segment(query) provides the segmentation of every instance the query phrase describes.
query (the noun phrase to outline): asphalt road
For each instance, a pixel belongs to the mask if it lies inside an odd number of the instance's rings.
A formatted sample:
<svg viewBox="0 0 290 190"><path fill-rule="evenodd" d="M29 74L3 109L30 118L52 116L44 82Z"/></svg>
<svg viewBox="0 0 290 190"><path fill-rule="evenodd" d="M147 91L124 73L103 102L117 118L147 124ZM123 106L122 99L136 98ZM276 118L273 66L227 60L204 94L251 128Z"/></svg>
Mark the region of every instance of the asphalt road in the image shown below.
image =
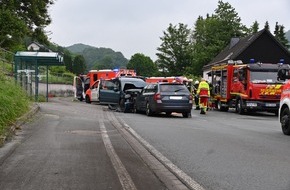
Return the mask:
<svg viewBox="0 0 290 190"><path fill-rule="evenodd" d="M15 140L0 149L0 189L133 189L170 189L243 190L290 190L290 152L289 148L290 138L282 134L277 118L274 114L260 113L249 115L238 115L231 111L227 113L215 111L209 111L207 115L200 115L198 111L192 109L192 118L184 118L179 114L173 114L172 116L160 115L148 117L144 114L123 113L108 110L102 105L87 104L83 102L73 102L67 99L51 99L49 103L40 104L40 112L34 120L23 126L21 131L17 133Z"/></svg>
<svg viewBox="0 0 290 190"><path fill-rule="evenodd" d="M259 113L248 115L240 115L235 113L231 110L226 113L213 110L208 112L207 115L200 115L198 110L192 110L192 118L183 118L178 114L168 117L164 115L159 115L152 117L148 117L142 114L134 114L114 113L143 138L163 155L205 189L212 190L246 190L290 190L290 137L282 134L280 126L277 117L269 113Z"/></svg>
<svg viewBox="0 0 290 190"><path fill-rule="evenodd" d="M132 136L122 129L122 124L117 121L111 111L107 111L103 106L97 105L89 105L82 102L72 102L72 98L50 99L48 103L41 103L39 112L32 121L22 126L13 140L0 149L0 190L33 190L37 189L46 190L54 189L89 190L94 189L103 190L108 189L119 190L178 189L187 189L184 185L145 149Z"/></svg>

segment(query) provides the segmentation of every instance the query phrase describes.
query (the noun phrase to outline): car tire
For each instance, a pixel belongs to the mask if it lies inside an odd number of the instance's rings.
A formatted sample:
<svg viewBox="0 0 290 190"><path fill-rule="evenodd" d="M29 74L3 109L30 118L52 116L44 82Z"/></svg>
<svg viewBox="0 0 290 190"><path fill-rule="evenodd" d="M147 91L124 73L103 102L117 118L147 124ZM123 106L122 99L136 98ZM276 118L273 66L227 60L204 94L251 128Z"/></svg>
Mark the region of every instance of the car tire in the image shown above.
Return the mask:
<svg viewBox="0 0 290 190"><path fill-rule="evenodd" d="M85 102L89 104L91 103L89 96L86 96L85 98Z"/></svg>
<svg viewBox="0 0 290 190"><path fill-rule="evenodd" d="M284 108L282 112L280 118L281 116L281 124L282 132L286 135L290 135L290 112L288 108Z"/></svg>
<svg viewBox="0 0 290 190"><path fill-rule="evenodd" d="M125 108L125 99L121 98L123 99L120 99L119 104L120 110L121 112L125 112L126 111Z"/></svg>
<svg viewBox="0 0 290 190"><path fill-rule="evenodd" d="M132 113L137 113L138 112L137 109L136 101L134 99L132 109Z"/></svg>
<svg viewBox="0 0 290 190"><path fill-rule="evenodd" d="M191 116L191 112L183 112L182 114L184 118L189 118Z"/></svg>
<svg viewBox="0 0 290 190"><path fill-rule="evenodd" d="M153 113L150 107L150 105L147 101L146 106L146 115L148 116L152 116L153 114Z"/></svg>
<svg viewBox="0 0 290 190"><path fill-rule="evenodd" d="M172 112L166 112L166 116L170 116Z"/></svg>

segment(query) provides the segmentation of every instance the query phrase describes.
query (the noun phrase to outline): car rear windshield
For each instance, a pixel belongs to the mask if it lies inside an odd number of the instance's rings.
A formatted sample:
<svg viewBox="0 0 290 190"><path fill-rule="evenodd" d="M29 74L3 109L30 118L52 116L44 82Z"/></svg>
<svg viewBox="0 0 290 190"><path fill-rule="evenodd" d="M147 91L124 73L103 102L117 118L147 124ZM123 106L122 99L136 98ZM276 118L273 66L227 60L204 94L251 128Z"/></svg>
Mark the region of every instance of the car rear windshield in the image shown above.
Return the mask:
<svg viewBox="0 0 290 190"><path fill-rule="evenodd" d="M187 92L188 90L185 85L180 84L176 85L178 84L161 84L160 87L160 91L163 92Z"/></svg>

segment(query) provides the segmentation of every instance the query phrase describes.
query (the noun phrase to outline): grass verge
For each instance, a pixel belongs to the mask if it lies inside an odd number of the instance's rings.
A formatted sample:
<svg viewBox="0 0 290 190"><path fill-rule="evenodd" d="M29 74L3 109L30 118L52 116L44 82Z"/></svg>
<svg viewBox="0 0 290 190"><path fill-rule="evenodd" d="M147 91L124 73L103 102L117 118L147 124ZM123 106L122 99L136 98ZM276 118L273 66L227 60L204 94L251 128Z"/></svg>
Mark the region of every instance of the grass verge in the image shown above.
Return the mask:
<svg viewBox="0 0 290 190"><path fill-rule="evenodd" d="M9 77L7 77L4 73L0 71L0 137L6 135L10 128L15 122L17 118L21 116L29 110L30 102L29 98L26 93L27 92L23 91L21 87L17 85L16 84L13 78Z"/></svg>

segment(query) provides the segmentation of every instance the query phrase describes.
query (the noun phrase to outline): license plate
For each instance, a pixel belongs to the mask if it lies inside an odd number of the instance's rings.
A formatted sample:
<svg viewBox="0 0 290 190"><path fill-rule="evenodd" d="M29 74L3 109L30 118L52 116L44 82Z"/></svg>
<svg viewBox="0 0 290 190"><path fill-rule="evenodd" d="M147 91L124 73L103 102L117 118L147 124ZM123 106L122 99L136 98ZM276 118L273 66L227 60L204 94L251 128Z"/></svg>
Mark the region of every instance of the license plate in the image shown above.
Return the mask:
<svg viewBox="0 0 290 190"><path fill-rule="evenodd" d="M276 104L274 103L266 103L266 107L276 107Z"/></svg>
<svg viewBox="0 0 290 190"><path fill-rule="evenodd" d="M181 100L183 98L180 96L170 96L169 100L170 99L175 100Z"/></svg>

